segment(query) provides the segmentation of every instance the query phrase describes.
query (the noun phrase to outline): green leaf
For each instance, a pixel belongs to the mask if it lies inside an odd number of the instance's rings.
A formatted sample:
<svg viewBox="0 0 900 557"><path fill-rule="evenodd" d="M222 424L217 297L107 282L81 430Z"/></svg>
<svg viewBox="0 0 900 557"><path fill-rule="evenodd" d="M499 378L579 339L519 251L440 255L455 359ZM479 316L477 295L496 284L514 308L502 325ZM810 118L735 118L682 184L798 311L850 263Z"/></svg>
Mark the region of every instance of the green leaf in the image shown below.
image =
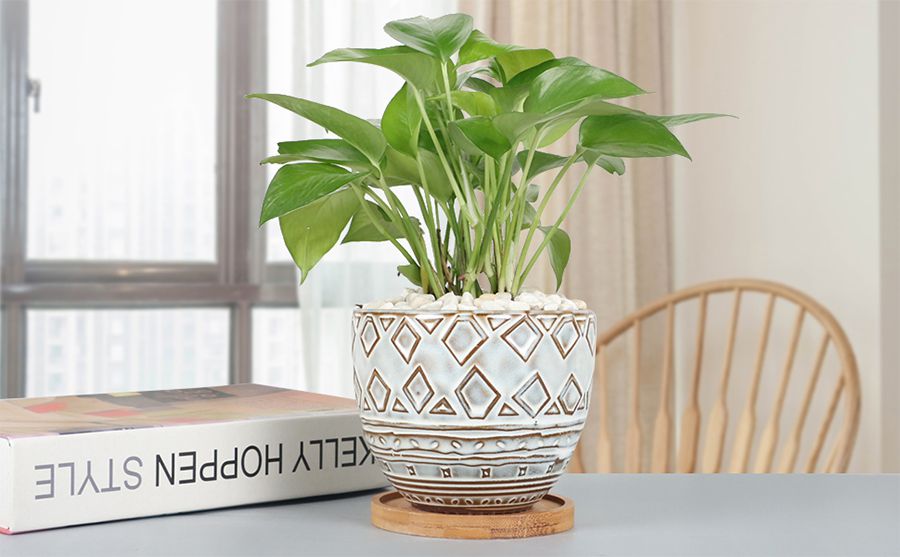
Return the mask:
<svg viewBox="0 0 900 557"><path fill-rule="evenodd" d="M553 68L565 66L587 66L587 63L575 57L565 57L561 58L548 60L517 74L502 87L496 89L491 93L503 111L509 111L516 110L521 102L528 94L533 81L541 74Z"/></svg>
<svg viewBox="0 0 900 557"><path fill-rule="evenodd" d="M411 156L415 155L422 120L421 114L415 104L414 96L410 93L408 85L404 84L387 105L381 121L381 129L388 143L395 149Z"/></svg>
<svg viewBox="0 0 900 557"><path fill-rule="evenodd" d="M366 206L359 209L354 216L347 233L343 239L342 244L354 242L380 242L404 237L404 232L390 220L381 207L371 201L365 200ZM377 219L377 223L387 232L385 236L372 219ZM412 218L413 222L418 226L418 219Z"/></svg>
<svg viewBox="0 0 900 557"><path fill-rule="evenodd" d="M550 69L540 74L531 85L529 95L524 104L524 110L528 112L547 113L555 111L589 97L610 99L631 96L644 93L642 89L620 76L596 67L575 65L577 66L563 66Z"/></svg>
<svg viewBox="0 0 900 557"><path fill-rule="evenodd" d="M554 58L553 53L546 49L517 49L506 53L498 54L495 59L503 71L504 82L507 82L522 72Z"/></svg>
<svg viewBox="0 0 900 557"><path fill-rule="evenodd" d="M496 91L500 89L488 81L475 77L469 77L465 82L466 86L475 91L486 93L492 95L493 98L497 99Z"/></svg>
<svg viewBox="0 0 900 557"><path fill-rule="evenodd" d="M527 202L532 203L536 202L539 196L540 190L538 185L534 183L530 183L526 188L525 199Z"/></svg>
<svg viewBox="0 0 900 557"><path fill-rule="evenodd" d="M499 132L505 136L510 143L515 143L519 138L538 124L547 120L548 116L543 114L516 112L507 112L498 115L491 119L494 126Z"/></svg>
<svg viewBox="0 0 900 557"><path fill-rule="evenodd" d="M617 175L623 175L625 172L625 164L622 158L602 155L598 152L587 149L581 157L589 164L599 166L609 173Z"/></svg>
<svg viewBox="0 0 900 557"><path fill-rule="evenodd" d="M533 205L529 201L524 204L523 218L522 221L521 230L528 230L533 222L537 219L537 212Z"/></svg>
<svg viewBox="0 0 900 557"><path fill-rule="evenodd" d="M280 217L280 226L285 243L294 261L301 271L301 283L305 280L309 272L337 242L341 233L359 207L358 199L352 190L346 189L327 196L309 205Z"/></svg>
<svg viewBox="0 0 900 557"><path fill-rule="evenodd" d="M406 278L413 284L417 286L421 286L421 271L419 265L409 264L397 266L398 273Z"/></svg>
<svg viewBox="0 0 900 557"><path fill-rule="evenodd" d="M541 138L537 147L546 147L553 144L567 134L572 127L577 123L580 117L570 117L568 118L556 118L542 126L541 133Z"/></svg>
<svg viewBox="0 0 900 557"><path fill-rule="evenodd" d="M483 92L453 90L451 94L452 103L470 116L483 116L490 117L497 114L497 108L494 100L490 95Z"/></svg>
<svg viewBox="0 0 900 557"><path fill-rule="evenodd" d="M491 119L479 116L451 122L451 134L460 134L474 145L481 151L498 160L511 149L512 145L505 135L500 132L493 124Z"/></svg>
<svg viewBox="0 0 900 557"><path fill-rule="evenodd" d="M698 121L709 119L724 117L736 118L735 116L726 114L710 113L696 113L692 114L673 115L663 116L654 116L655 120L670 128L681 125Z"/></svg>
<svg viewBox="0 0 900 557"><path fill-rule="evenodd" d="M505 44L498 43L488 36L479 30L473 30L465 42L460 49L459 54L458 63L460 66L493 57L498 55L521 47Z"/></svg>
<svg viewBox="0 0 900 557"><path fill-rule="evenodd" d="M553 53L546 49L530 49L515 45L498 43L479 30L474 30L460 50L459 66L494 57L501 68L503 73L504 80L508 80L523 71L539 64L554 57Z"/></svg>
<svg viewBox="0 0 900 557"><path fill-rule="evenodd" d="M650 117L641 115L622 114L605 116L589 116L583 122L580 128L580 143L584 148L593 150L601 154L622 157L661 157L673 155L680 155L690 159L689 155L678 139L662 124Z"/></svg>
<svg viewBox="0 0 900 557"><path fill-rule="evenodd" d="M490 70L486 67L478 66L469 69L465 71L462 71L457 74L456 82L459 88L465 87L470 79L477 79L477 76L483 74L489 74ZM472 87L472 88L477 90L476 87Z"/></svg>
<svg viewBox="0 0 900 557"><path fill-rule="evenodd" d="M348 171L338 166L320 163L307 163L282 166L273 178L266 192L262 206L259 224L261 225L267 221L303 207L329 194L365 174Z"/></svg>
<svg viewBox="0 0 900 557"><path fill-rule="evenodd" d="M473 21L471 16L464 14L450 14L435 19L427 18L422 16L389 22L384 27L385 32L394 39L418 51L440 59L446 61L463 46L472 31Z"/></svg>
<svg viewBox="0 0 900 557"><path fill-rule="evenodd" d="M345 48L332 50L308 65L314 66L326 63L347 61L364 63L383 67L394 72L420 89L427 90L435 88L440 81L440 67L437 61L432 57L406 46L394 46L380 49L358 48Z"/></svg>
<svg viewBox="0 0 900 557"><path fill-rule="evenodd" d="M367 121L338 109L311 101L280 94L249 94L246 98L257 98L265 100L287 109L319 125L341 137L361 152L375 165L380 160L384 153L386 142L384 137L379 129Z"/></svg>
<svg viewBox="0 0 900 557"><path fill-rule="evenodd" d="M261 163L282 163L306 160L338 164L361 170L367 170L372 168L371 164L362 153L343 139L328 138L330 139L316 139L282 142L278 143L278 149L279 155L264 159Z"/></svg>
<svg viewBox="0 0 900 557"><path fill-rule="evenodd" d="M562 166L566 163L567 157L557 155L541 151L535 151L529 173L529 176L532 178L545 172ZM523 169L527 159L528 153L527 149L517 153L516 157L519 164Z"/></svg>
<svg viewBox="0 0 900 557"><path fill-rule="evenodd" d="M388 148L382 169L383 174L387 179L389 184L396 185L410 184L419 187L424 187L415 159L392 148ZM427 180L430 194L441 201L447 201L452 195L452 188L436 154L421 148L417 152L422 164L426 180Z"/></svg>
<svg viewBox="0 0 900 557"><path fill-rule="evenodd" d="M556 278L556 289L558 290L562 283L564 273L570 256L571 248L571 241L569 235L562 229L550 227L540 227L541 231L550 238L548 245L551 265Z"/></svg>

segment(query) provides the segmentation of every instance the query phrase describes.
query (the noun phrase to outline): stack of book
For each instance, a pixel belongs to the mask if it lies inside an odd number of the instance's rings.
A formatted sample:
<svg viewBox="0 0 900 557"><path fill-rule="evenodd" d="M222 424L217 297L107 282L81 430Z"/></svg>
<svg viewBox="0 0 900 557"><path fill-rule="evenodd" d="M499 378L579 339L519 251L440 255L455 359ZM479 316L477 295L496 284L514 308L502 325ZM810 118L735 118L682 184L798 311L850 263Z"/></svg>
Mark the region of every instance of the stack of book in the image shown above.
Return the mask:
<svg viewBox="0 0 900 557"><path fill-rule="evenodd" d="M377 488L387 484L363 438L355 402L347 399L252 384L219 387L7 400L0 401L0 532L10 533L118 519L174 513Z"/></svg>

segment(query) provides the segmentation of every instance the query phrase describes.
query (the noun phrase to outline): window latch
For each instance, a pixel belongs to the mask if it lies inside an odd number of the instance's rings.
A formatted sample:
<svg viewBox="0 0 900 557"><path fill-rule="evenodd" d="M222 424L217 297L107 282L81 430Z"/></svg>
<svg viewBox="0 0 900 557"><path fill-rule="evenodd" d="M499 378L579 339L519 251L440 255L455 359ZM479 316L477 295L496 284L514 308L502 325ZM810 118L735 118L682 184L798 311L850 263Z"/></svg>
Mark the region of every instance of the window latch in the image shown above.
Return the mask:
<svg viewBox="0 0 900 557"><path fill-rule="evenodd" d="M26 96L33 99L33 108L35 113L40 113L41 84L40 80L32 78L27 79Z"/></svg>

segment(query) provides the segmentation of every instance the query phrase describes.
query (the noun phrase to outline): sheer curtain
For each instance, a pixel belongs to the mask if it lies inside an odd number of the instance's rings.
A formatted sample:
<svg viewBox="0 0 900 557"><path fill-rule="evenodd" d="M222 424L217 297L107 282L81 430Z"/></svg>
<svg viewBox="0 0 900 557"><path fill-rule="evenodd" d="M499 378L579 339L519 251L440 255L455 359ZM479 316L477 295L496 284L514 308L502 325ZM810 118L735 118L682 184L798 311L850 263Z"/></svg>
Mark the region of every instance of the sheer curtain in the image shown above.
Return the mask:
<svg viewBox="0 0 900 557"><path fill-rule="evenodd" d="M340 47L383 47L396 43L382 32L384 24L391 20L421 15L435 17L456 11L456 0L403 1L333 0L276 0L272 3L271 26L291 26L292 45L289 52L271 52L269 73L284 81L291 75L292 83L281 82L289 89L276 91L328 104L368 119L379 119L385 106L402 83L401 79L384 69L354 63L339 63L307 68L306 64L328 51ZM396 267L401 262L393 247L382 243L357 243L339 246L327 255L299 288L298 380L295 386L313 391L352 397L350 350L350 329L351 311L355 304L396 295L409 283L397 276ZM323 130L298 118L291 118L288 131L293 139L325 137ZM415 205L411 192L399 187L398 195L411 206ZM269 235L274 249L280 249L281 239L276 235Z"/></svg>

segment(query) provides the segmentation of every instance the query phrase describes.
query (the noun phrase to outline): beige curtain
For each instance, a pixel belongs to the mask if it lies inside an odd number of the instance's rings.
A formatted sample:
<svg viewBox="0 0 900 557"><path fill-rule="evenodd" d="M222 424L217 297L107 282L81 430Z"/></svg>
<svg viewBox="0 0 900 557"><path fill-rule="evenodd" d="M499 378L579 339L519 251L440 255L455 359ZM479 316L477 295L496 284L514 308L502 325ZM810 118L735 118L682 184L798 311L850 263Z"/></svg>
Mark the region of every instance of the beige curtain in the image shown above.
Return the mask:
<svg viewBox="0 0 900 557"><path fill-rule="evenodd" d="M665 161L649 159L627 162L627 173L621 178L596 171L564 226L572 239L572 252L562 289L570 297L584 298L597 314L599 332L646 303L670 291L669 178ZM477 27L498 41L528 46L549 48L558 56L575 56L628 78L653 94L636 97L630 106L654 113L664 113L666 93L667 13L665 2L646 0L460 0L461 10L474 16ZM621 469L625 424L625 403L628 392L623 365L610 365L608 414L614 450L614 469ZM595 397L583 437L585 469L594 470L594 443L599 413L606 410ZM658 373L642 373L641 398L658 399ZM560 189L550 207L557 217L576 183L578 172ZM554 277L546 264L528 283L548 291L554 289ZM659 370L656 354L642 354L642 368ZM649 444L653 415L642 417L645 444ZM627 361L626 346L609 357L614 364ZM573 133L560 148L570 154L575 140ZM643 335L661 335L663 331L650 329ZM647 412L652 414L655 405L643 404Z"/></svg>

